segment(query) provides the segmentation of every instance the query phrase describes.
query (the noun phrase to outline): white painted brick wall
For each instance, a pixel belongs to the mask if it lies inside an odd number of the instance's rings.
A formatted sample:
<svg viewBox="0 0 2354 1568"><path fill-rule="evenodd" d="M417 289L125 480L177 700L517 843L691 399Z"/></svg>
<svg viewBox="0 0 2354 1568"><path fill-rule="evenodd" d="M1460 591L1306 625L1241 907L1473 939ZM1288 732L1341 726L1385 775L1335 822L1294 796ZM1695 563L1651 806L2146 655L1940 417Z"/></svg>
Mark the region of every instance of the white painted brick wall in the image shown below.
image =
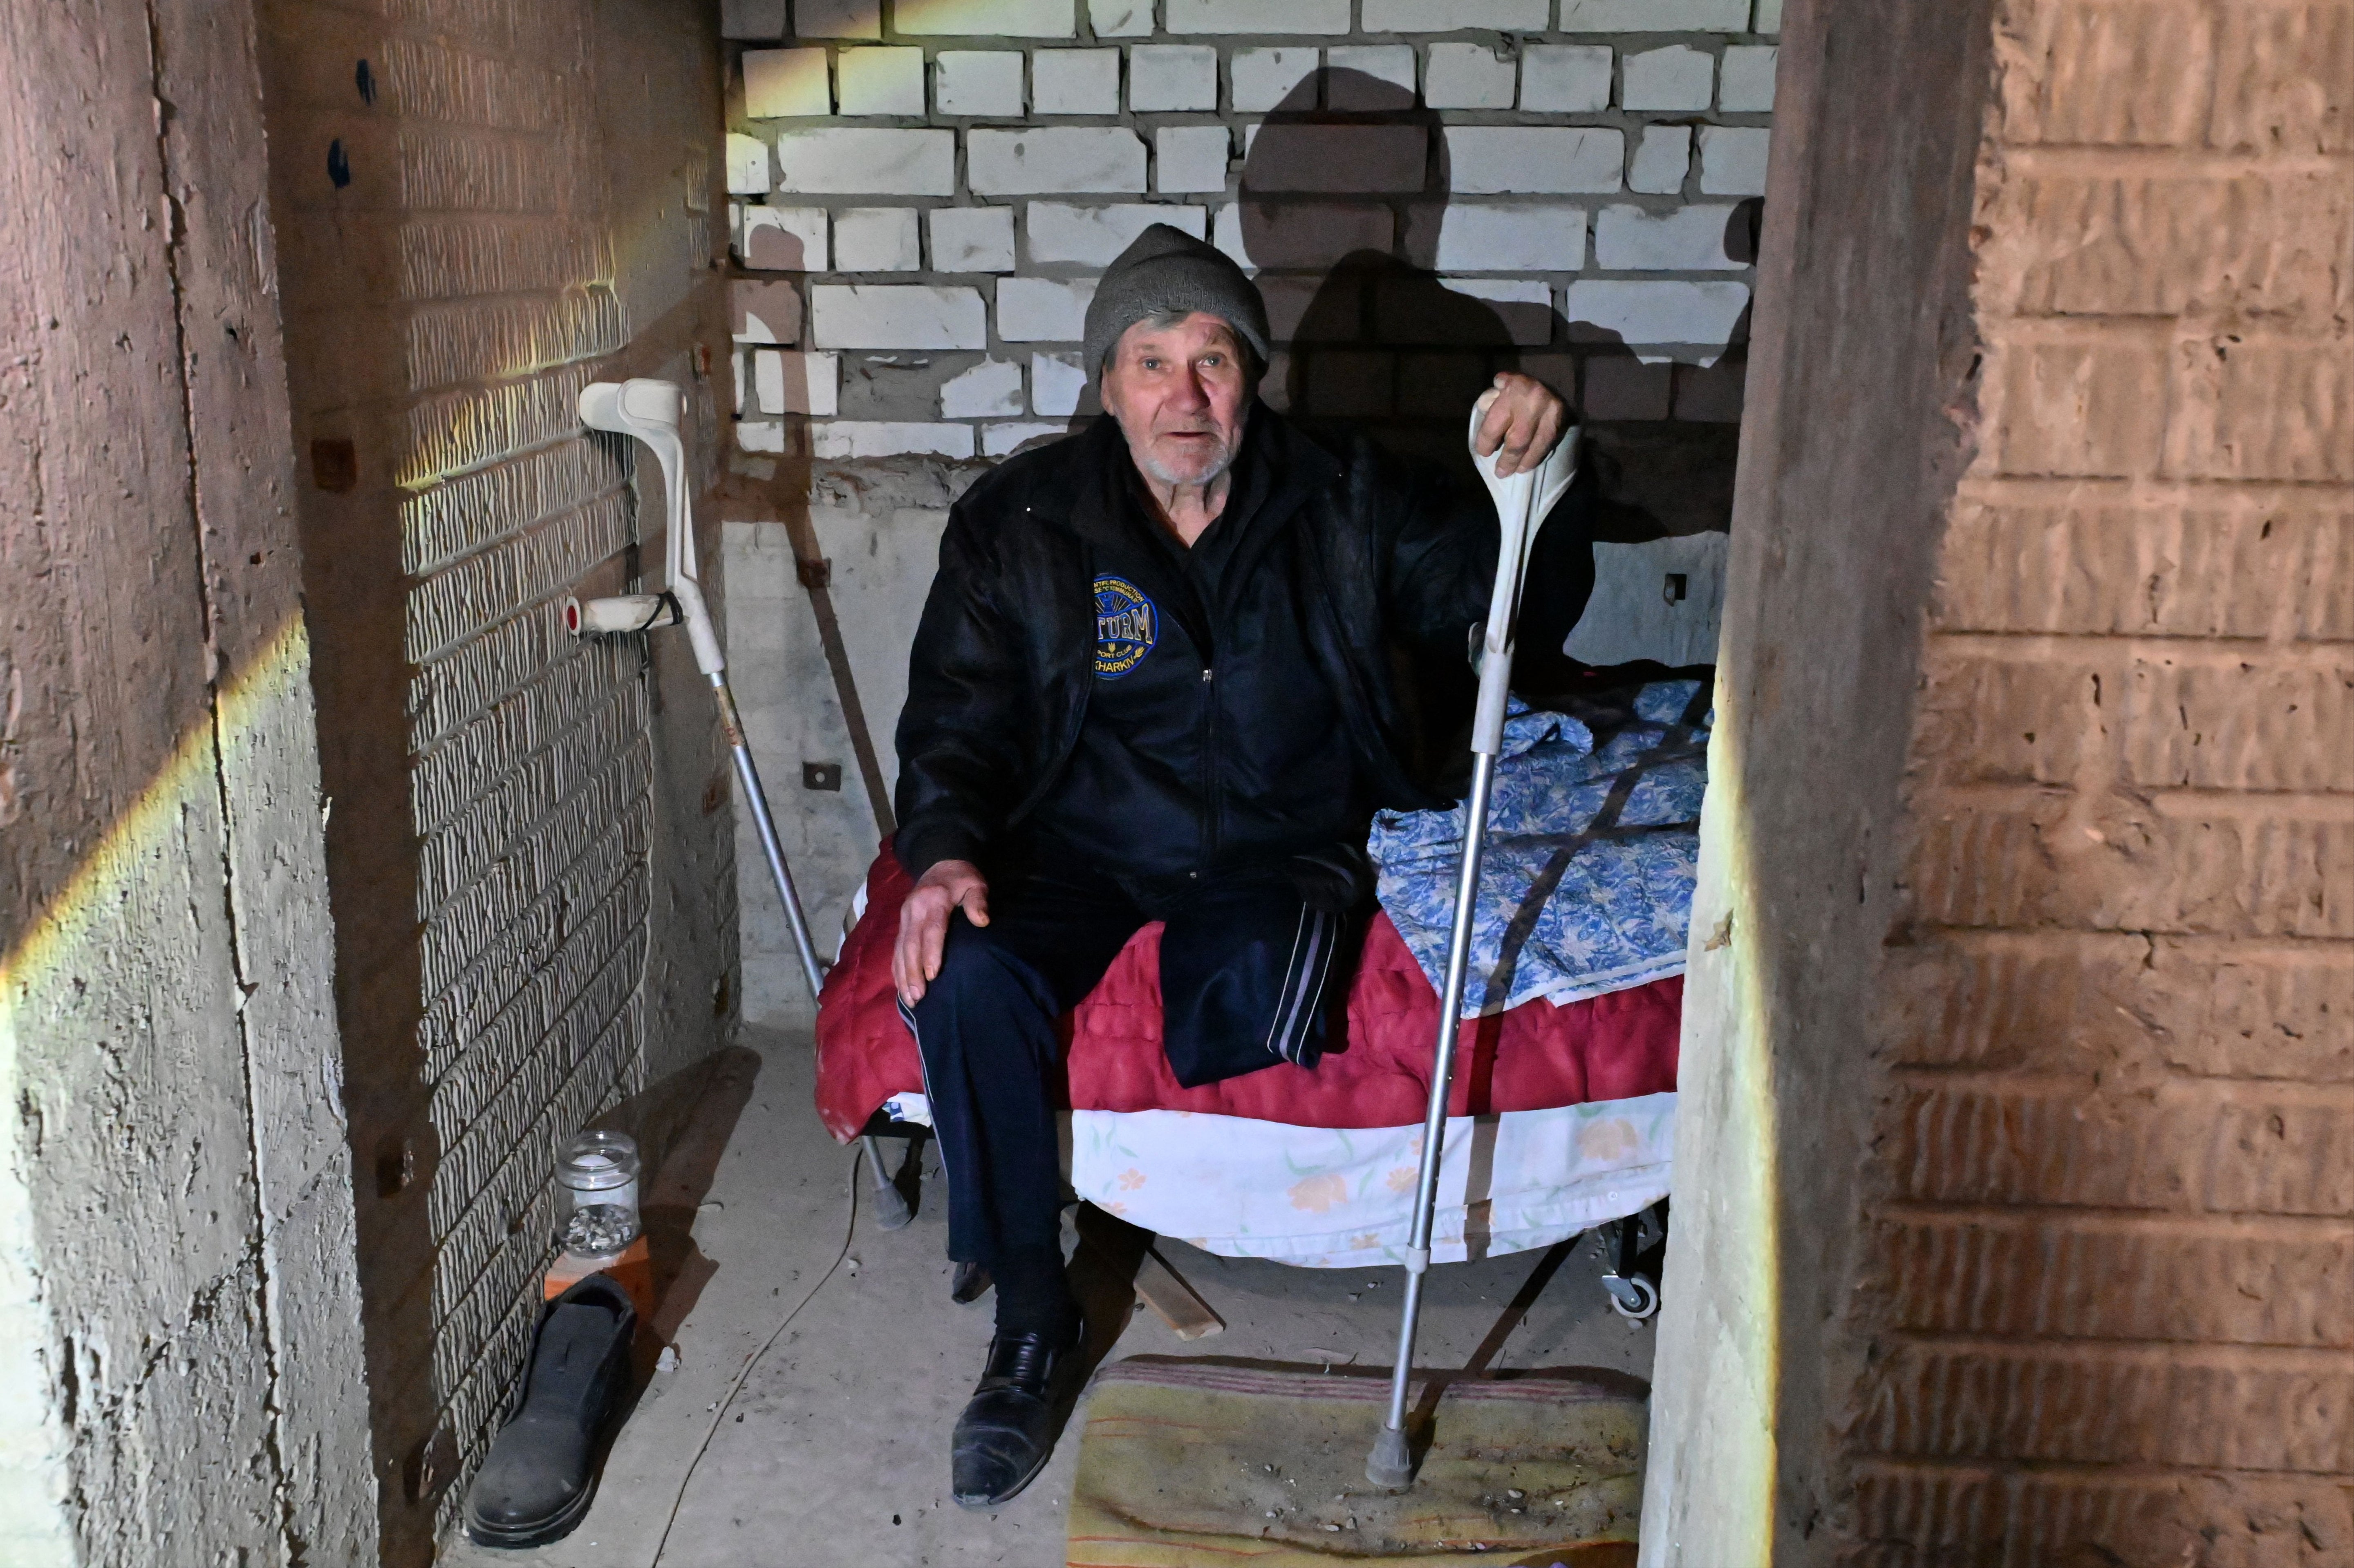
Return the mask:
<svg viewBox="0 0 2354 1568"><path fill-rule="evenodd" d="M1560 27L1566 32L1632 32L1651 31L1741 33L1749 28L1750 0L1561 0Z"/></svg>
<svg viewBox="0 0 2354 1568"><path fill-rule="evenodd" d="M844 49L838 56L836 67L836 94L839 112L845 116L884 115L919 116L925 112L923 55L921 49L894 46Z"/></svg>
<svg viewBox="0 0 2354 1568"><path fill-rule="evenodd" d="M1725 234L1735 209L1731 204L1695 204L1658 213L1629 206L1606 206L1596 215L1594 233L1596 266L1605 270L1741 270L1744 264L1726 257Z"/></svg>
<svg viewBox="0 0 2354 1568"><path fill-rule="evenodd" d="M1670 111L1706 110L1712 104L1715 59L1712 55L1687 46L1674 45L1625 56L1622 67L1621 103L1626 109Z"/></svg>
<svg viewBox="0 0 2354 1568"><path fill-rule="evenodd" d="M1551 0L1363 0L1363 26L1365 31L1385 33L1427 32L1439 33L1473 29L1542 31L1550 26Z"/></svg>
<svg viewBox="0 0 2354 1568"><path fill-rule="evenodd" d="M1683 412L1664 361L1712 362L1747 302L1749 269L1723 253L1736 202L1764 189L1779 20L1776 0L905 0L885 25L880 0L722 0L743 116L728 127L726 161L737 257L747 271L807 302L807 326L779 298L752 310L738 363L747 449L873 457L903 439L909 452L1002 455L1076 413L1087 384L1075 351L1094 276L1150 222L1174 222L1258 269L1280 336L1292 331L1341 252L1393 249L1484 310L1507 338L1548 355L1620 418L1724 418ZM1410 104L1423 122L1392 113L1384 130L1279 120L1281 135L1262 143L1260 125L1277 109L1392 112ZM1367 299L1363 320L1394 324L1390 305ZM1419 183L1444 173L1444 207ZM1401 398L1416 397L1413 376L1394 372Z"/></svg>
<svg viewBox="0 0 2354 1568"><path fill-rule="evenodd" d="M1623 183L1624 137L1619 130L1576 127L1449 126L1445 132L1455 195L1598 193L1618 190Z"/></svg>
<svg viewBox="0 0 2354 1568"><path fill-rule="evenodd" d="M745 51L742 63L747 115L755 120L827 115L832 111L827 51L819 48Z"/></svg>
<svg viewBox="0 0 2354 1568"><path fill-rule="evenodd" d="M1778 51L1774 46L1732 46L1725 48L1721 65L1718 108L1727 112L1766 112L1773 107Z"/></svg>
<svg viewBox="0 0 2354 1568"><path fill-rule="evenodd" d="M1688 126L1647 126L1629 167L1628 185L1631 190L1643 194L1675 195L1682 190L1690 168L1692 130Z"/></svg>
<svg viewBox="0 0 2354 1568"><path fill-rule="evenodd" d="M1012 271L1015 265L1013 211L1005 207L958 207L936 209L929 216L933 266L940 271L965 273L996 273Z"/></svg>
<svg viewBox="0 0 2354 1568"><path fill-rule="evenodd" d="M794 0L792 24L795 35L804 37L864 39L877 39L882 36L880 0Z"/></svg>
<svg viewBox="0 0 2354 1568"><path fill-rule="evenodd" d="M958 459L972 457L975 448L973 427L965 423L834 420L811 424L811 451L822 459L844 460L907 455L927 455Z"/></svg>
<svg viewBox="0 0 2354 1568"><path fill-rule="evenodd" d="M831 269L827 211L822 208L737 204L741 218L735 226L738 252L748 268L767 271L823 272Z"/></svg>
<svg viewBox="0 0 2354 1568"><path fill-rule="evenodd" d="M803 353L779 349L760 349L753 351L755 399L758 412L769 416L791 414L830 417L838 412L839 356L832 353Z"/></svg>
<svg viewBox="0 0 2354 1568"><path fill-rule="evenodd" d="M811 317L812 340L823 347L858 349L979 349L987 347L987 317L980 292L975 289L916 285L820 285L811 287Z"/></svg>
<svg viewBox="0 0 2354 1568"><path fill-rule="evenodd" d="M998 282L996 301L999 335L1007 342L1078 342L1084 337L1084 313L1096 288L1094 281L1071 281L1030 278L1006 278Z"/></svg>
<svg viewBox="0 0 2354 1568"><path fill-rule="evenodd" d="M1337 46L1325 51L1325 64L1334 72L1357 73L1412 94L1416 89L1416 55L1413 45ZM1345 79L1333 84L1329 108L1344 110L1384 106L1380 101L1369 104L1353 101L1358 96L1373 97L1372 91ZM1388 102L1396 101L1383 95Z"/></svg>
<svg viewBox="0 0 2354 1568"><path fill-rule="evenodd" d="M921 213L914 207L848 208L838 214L833 226L833 268L845 272L918 271L922 265L919 236Z"/></svg>
<svg viewBox="0 0 2354 1568"><path fill-rule="evenodd" d="M1218 105L1218 53L1212 46L1139 46L1129 50L1129 108L1135 111L1214 111Z"/></svg>
<svg viewBox="0 0 2354 1568"><path fill-rule="evenodd" d="M1068 434L1068 427L1064 421L1052 422L1003 422L986 425L981 428L981 455L992 459L1004 457L1032 443L1057 440Z"/></svg>
<svg viewBox="0 0 2354 1568"><path fill-rule="evenodd" d="M1068 417L1076 412L1088 380L1077 354L1033 354L1031 360L1032 410L1040 416Z"/></svg>
<svg viewBox="0 0 2354 1568"><path fill-rule="evenodd" d="M1568 285L1566 305L1572 322L1589 323L1631 344L1664 344L1680 341L1701 344L1723 344L1748 302L1750 289L1744 283L1650 281L1583 280Z"/></svg>
<svg viewBox="0 0 2354 1568"><path fill-rule="evenodd" d="M777 190L798 195L894 195L949 196L955 191L955 133L941 129L827 128L785 132L777 136Z"/></svg>
<svg viewBox="0 0 2354 1568"><path fill-rule="evenodd" d="M1091 32L1098 38L1149 37L1154 32L1154 0L1088 0L1087 7Z"/></svg>
<svg viewBox="0 0 2354 1568"><path fill-rule="evenodd" d="M1320 52L1312 48L1255 48L1235 50L1231 57L1232 101L1236 111L1255 112L1276 109L1300 82L1318 69Z"/></svg>
<svg viewBox="0 0 2354 1568"><path fill-rule="evenodd" d="M1442 271L1511 270L1572 272L1582 269L1587 215L1581 207L1521 203L1453 206L1444 214L1436 263Z"/></svg>
<svg viewBox="0 0 2354 1568"><path fill-rule="evenodd" d="M1700 187L1703 194L1742 196L1765 194L1770 133L1766 128L1712 126L1701 127L1698 139L1702 168Z"/></svg>
<svg viewBox="0 0 2354 1568"><path fill-rule="evenodd" d="M726 136L725 149L726 187L730 195L766 195L771 188L770 154L768 143L762 139L732 132Z"/></svg>
<svg viewBox="0 0 2354 1568"><path fill-rule="evenodd" d="M1117 258L1145 228L1155 223L1166 223L1200 238L1207 236L1207 214L1204 208L1158 204L1084 207L1048 202L1030 202L1024 219L1030 261L1036 263L1073 262L1102 267Z"/></svg>
<svg viewBox="0 0 2354 1568"><path fill-rule="evenodd" d="M1550 113L1587 113L1606 110L1611 99L1614 51L1606 45L1537 45L1523 50L1521 71L1521 108L1526 111Z"/></svg>
<svg viewBox="0 0 2354 1568"><path fill-rule="evenodd" d="M1433 108L1508 109L1513 106L1518 78L1517 60L1500 57L1488 45L1440 41L1430 46L1425 69L1423 96L1425 103Z"/></svg>
<svg viewBox="0 0 2354 1568"><path fill-rule="evenodd" d="M939 412L943 419L954 419L1018 416L1027 411L1023 406L1022 366L1016 361L987 359L945 382L940 391Z"/></svg>
<svg viewBox="0 0 2354 1568"><path fill-rule="evenodd" d="M1178 34L1341 35L1350 32L1350 0L1163 0L1167 30Z"/></svg>
<svg viewBox="0 0 2354 1568"><path fill-rule="evenodd" d="M1068 38L1076 36L1076 12L1072 0L907 0L896 18L898 32L907 37L1013 37Z"/></svg>
<svg viewBox="0 0 2354 1568"><path fill-rule="evenodd" d="M971 189L977 196L1078 193L1140 194L1145 191L1146 145L1134 131L1125 127L1044 128L1021 131L975 130L967 136L967 175Z"/></svg>
<svg viewBox="0 0 2354 1568"><path fill-rule="evenodd" d="M1032 58L1032 110L1037 115L1112 115L1119 111L1120 65L1119 49L1040 49Z"/></svg>
<svg viewBox="0 0 2354 1568"><path fill-rule="evenodd" d="M1017 51L941 50L935 59L935 105L942 115L1013 119L1021 116L1026 104L1023 85L1024 56Z"/></svg>
<svg viewBox="0 0 2354 1568"><path fill-rule="evenodd" d="M1162 194L1222 194L1225 191L1231 151L1231 133L1225 125L1163 126L1155 132L1156 189Z"/></svg>

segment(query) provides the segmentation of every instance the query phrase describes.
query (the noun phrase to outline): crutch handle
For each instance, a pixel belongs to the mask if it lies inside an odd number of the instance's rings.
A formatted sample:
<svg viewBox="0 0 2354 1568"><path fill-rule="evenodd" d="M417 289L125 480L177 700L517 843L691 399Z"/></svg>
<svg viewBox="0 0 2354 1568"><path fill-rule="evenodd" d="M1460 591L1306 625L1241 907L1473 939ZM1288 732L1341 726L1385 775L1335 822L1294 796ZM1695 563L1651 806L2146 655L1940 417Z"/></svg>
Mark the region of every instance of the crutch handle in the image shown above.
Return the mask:
<svg viewBox="0 0 2354 1568"><path fill-rule="evenodd" d="M1479 428L1486 410L1484 398L1470 414L1469 439L1473 460L1497 509L1500 524L1499 556L1489 614L1483 629L1479 694L1472 735L1472 750L1490 756L1500 755L1518 609L1535 537L1543 521L1569 489L1575 477L1579 428L1570 427L1537 467L1503 478L1496 472L1501 450L1482 457L1477 450Z"/></svg>

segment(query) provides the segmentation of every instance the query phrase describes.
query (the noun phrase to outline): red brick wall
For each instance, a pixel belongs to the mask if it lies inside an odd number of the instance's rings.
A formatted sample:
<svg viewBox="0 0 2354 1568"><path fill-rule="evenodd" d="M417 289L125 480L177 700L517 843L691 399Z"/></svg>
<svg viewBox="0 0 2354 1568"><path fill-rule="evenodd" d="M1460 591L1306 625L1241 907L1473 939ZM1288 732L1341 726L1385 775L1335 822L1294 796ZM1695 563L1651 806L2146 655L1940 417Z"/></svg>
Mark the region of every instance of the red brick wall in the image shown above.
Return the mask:
<svg viewBox="0 0 2354 1568"><path fill-rule="evenodd" d="M2354 1562L2354 5L2257 0L1956 0L1935 6L1800 0L1787 14L1736 506L1686 1025L1676 1234L1670 1241L1644 1529L1645 1564L1822 1563L1891 1568L2315 1568Z"/></svg>
<svg viewBox="0 0 2354 1568"><path fill-rule="evenodd" d="M1874 1127L1885 1195L1866 1215L1872 1369L1852 1405L1856 1562L2306 1565L2354 1561L2345 1483L2354 1473L2354 5L2029 1L1997 16L1993 96L1978 164L1975 307L1984 356L1975 458L1955 495L1927 634L1908 785L1913 918L1896 978L1909 998L1882 1038L1894 1082Z"/></svg>

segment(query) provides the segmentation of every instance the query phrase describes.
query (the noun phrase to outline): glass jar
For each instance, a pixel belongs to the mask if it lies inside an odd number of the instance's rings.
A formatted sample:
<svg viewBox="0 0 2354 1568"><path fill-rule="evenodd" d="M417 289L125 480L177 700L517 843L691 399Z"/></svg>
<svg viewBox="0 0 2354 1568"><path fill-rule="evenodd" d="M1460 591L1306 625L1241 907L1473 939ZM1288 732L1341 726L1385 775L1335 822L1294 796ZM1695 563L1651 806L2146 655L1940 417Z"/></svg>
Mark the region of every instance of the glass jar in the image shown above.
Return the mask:
<svg viewBox="0 0 2354 1568"><path fill-rule="evenodd" d="M565 1147L557 1171L566 1199L561 1238L566 1250L581 1257L610 1257L626 1249L640 1234L639 1181L641 1164L636 1142L622 1133L586 1130Z"/></svg>

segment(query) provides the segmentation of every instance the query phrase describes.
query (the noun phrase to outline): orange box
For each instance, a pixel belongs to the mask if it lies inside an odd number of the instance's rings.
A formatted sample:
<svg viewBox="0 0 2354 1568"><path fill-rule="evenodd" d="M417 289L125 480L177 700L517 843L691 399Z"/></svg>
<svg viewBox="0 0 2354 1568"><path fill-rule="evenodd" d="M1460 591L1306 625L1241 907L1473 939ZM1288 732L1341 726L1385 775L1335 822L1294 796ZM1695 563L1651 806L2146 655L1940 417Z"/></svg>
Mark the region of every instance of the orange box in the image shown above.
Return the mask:
<svg viewBox="0 0 2354 1568"><path fill-rule="evenodd" d="M544 1299L553 1300L579 1280L598 1272L607 1273L626 1290L636 1306L641 1322L651 1319L655 1305L651 1254L648 1240L642 1233L624 1251L609 1259L588 1259L567 1252L560 1253L544 1278Z"/></svg>

